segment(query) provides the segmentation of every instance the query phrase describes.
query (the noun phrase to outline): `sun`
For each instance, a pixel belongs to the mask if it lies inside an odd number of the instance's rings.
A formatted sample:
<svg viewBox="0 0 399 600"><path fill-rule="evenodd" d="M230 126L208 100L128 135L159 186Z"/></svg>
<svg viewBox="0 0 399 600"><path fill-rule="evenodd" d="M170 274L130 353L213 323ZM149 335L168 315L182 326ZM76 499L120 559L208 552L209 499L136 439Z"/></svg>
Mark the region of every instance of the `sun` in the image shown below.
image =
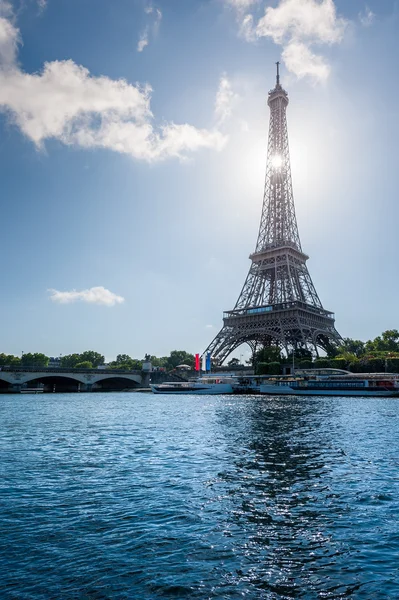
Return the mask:
<svg viewBox="0 0 399 600"><path fill-rule="evenodd" d="M281 167L283 163L283 160L281 155L277 154L272 156L271 161L272 167L277 170L279 170Z"/></svg>

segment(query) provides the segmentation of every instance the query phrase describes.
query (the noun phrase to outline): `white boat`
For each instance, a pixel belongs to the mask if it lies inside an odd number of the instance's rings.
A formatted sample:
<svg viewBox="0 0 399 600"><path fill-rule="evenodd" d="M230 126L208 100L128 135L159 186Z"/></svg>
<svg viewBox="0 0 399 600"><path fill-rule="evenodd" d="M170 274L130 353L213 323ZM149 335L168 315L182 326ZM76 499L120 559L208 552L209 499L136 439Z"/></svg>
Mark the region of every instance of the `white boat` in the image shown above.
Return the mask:
<svg viewBox="0 0 399 600"><path fill-rule="evenodd" d="M152 392L156 394L181 394L198 395L221 394L233 394L233 389L232 385L233 381L232 378L222 377L202 377L192 381L176 382L168 382L160 384L151 384Z"/></svg>
<svg viewBox="0 0 399 600"><path fill-rule="evenodd" d="M260 394L278 395L337 396L387 396L399 397L399 374L381 373L352 373L345 371L324 369L320 373L316 370L304 372L298 372L294 375L288 376L274 376L264 380L260 386ZM332 373L327 371L335 371Z"/></svg>
<svg viewBox="0 0 399 600"><path fill-rule="evenodd" d="M233 392L236 394L260 394L260 385L268 379L270 378L270 376L260 375L249 375L241 376L242 375L234 377L233 388Z"/></svg>

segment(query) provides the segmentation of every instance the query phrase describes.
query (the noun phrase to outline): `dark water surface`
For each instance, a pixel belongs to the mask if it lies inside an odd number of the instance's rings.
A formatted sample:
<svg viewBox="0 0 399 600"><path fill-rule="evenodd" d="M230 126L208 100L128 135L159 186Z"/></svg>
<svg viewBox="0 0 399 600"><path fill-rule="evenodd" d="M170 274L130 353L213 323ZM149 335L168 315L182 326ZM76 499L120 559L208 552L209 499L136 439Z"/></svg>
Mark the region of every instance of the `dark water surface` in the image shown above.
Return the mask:
<svg viewBox="0 0 399 600"><path fill-rule="evenodd" d="M342 598L399 599L399 399L336 398L182 397L124 393L27 396L1 396L0 483L0 599L144 599L173 598L228 599Z"/></svg>

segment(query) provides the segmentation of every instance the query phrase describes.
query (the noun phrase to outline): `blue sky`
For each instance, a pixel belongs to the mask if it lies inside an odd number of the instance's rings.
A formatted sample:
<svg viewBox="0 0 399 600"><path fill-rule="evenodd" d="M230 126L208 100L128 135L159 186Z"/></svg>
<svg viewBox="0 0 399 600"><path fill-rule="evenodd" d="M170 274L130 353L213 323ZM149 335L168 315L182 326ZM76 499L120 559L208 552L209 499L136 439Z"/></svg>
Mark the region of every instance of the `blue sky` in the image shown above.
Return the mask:
<svg viewBox="0 0 399 600"><path fill-rule="evenodd" d="M201 353L222 325L222 311L233 308L250 265L248 255L254 250L261 211L268 128L267 92L274 85L276 60L282 60L282 81L289 94L288 121L295 202L302 246L309 256L308 267L324 307L335 312L340 335L368 340L387 328L398 328L399 275L397 266L399 245L398 158L399 118L398 97L399 7L394 0L336 0L164 0L22 0L11 4L0 0L0 145L2 289L0 300L2 319L0 352L42 351L53 356L93 348L111 359L118 353L164 355L177 348Z"/></svg>

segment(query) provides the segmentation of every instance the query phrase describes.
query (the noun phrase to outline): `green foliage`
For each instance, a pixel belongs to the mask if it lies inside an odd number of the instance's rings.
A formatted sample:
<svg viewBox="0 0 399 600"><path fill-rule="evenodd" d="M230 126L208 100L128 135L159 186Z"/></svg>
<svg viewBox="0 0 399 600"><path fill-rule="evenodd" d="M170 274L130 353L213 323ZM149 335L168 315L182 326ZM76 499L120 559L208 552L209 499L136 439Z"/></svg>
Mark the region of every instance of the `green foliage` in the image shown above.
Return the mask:
<svg viewBox="0 0 399 600"><path fill-rule="evenodd" d="M257 375L265 375L263 374L277 375L281 373L281 366L279 362L275 361L270 361L272 362L261 362L257 363L256 372Z"/></svg>
<svg viewBox="0 0 399 600"><path fill-rule="evenodd" d="M319 358L313 361L311 352L305 348L296 348L294 358L296 368L308 369L313 368L334 368L345 369L355 372L399 372L399 333L397 329L385 330L381 335L365 343L360 340L345 338L339 347L327 347L327 357ZM254 356L254 363L257 374L280 374L282 362L292 363L292 352L286 358L282 355L280 347L274 345L261 348ZM96 368L104 364L104 356L97 352L90 350L79 354L75 353L63 356L60 363L63 368ZM146 355L154 367L163 368L169 371L173 370L180 364L187 364L194 369L194 355L183 350L173 350L168 357L159 357ZM48 367L49 359L44 353L24 353L21 358L4 353L0 353L0 366L31 366ZM108 365L112 368L122 370L142 370L142 360L135 359L126 354L120 354ZM241 363L236 357L227 362L229 367L236 367ZM212 364L217 369L217 361ZM252 364L251 360L246 364Z"/></svg>
<svg viewBox="0 0 399 600"><path fill-rule="evenodd" d="M384 331L381 336L377 336L374 340L366 342L365 348L367 353L378 352L399 352L399 331L395 329Z"/></svg>
<svg viewBox="0 0 399 600"><path fill-rule="evenodd" d="M75 353L76 354L72 354L66 355L61 357L61 361L60 361L62 369L63 368L74 368L77 363L81 362L81 359L79 354Z"/></svg>
<svg viewBox="0 0 399 600"><path fill-rule="evenodd" d="M348 366L352 360L356 359L356 357L352 355L354 357L347 361L345 357L340 357L340 356L329 360L330 366L332 368L338 369L347 370Z"/></svg>
<svg viewBox="0 0 399 600"><path fill-rule="evenodd" d="M261 363L275 362L280 363L282 358L281 350L279 346L265 346L255 353L254 360L254 364Z"/></svg>
<svg viewBox="0 0 399 600"><path fill-rule="evenodd" d="M294 358L295 364L296 364L303 360L306 361L312 361L313 359L312 352L305 348L299 347L295 349L294 354ZM287 362L292 362L293 355L292 351L288 353L287 358Z"/></svg>
<svg viewBox="0 0 399 600"><path fill-rule="evenodd" d="M166 367L170 370L175 369L178 365L182 364L186 364L194 368L195 364L195 359L194 355L182 350L173 350L170 355L167 359Z"/></svg>
<svg viewBox="0 0 399 600"><path fill-rule="evenodd" d="M357 360L358 360L358 358L355 354L345 350L342 350L332 361L336 360L341 361L342 361L348 364Z"/></svg>
<svg viewBox="0 0 399 600"><path fill-rule="evenodd" d="M399 373L399 357L397 358L389 358L386 360L387 372L395 373Z"/></svg>
<svg viewBox="0 0 399 600"><path fill-rule="evenodd" d="M241 364L238 358L232 358L227 364L228 367L235 367Z"/></svg>
<svg viewBox="0 0 399 600"><path fill-rule="evenodd" d="M90 350L84 352L80 354L80 362L89 361L91 362L94 368L104 364L105 360L104 356L97 352Z"/></svg>
<svg viewBox="0 0 399 600"><path fill-rule="evenodd" d="M120 354L116 356L116 360L109 363L109 367L114 369L125 370L123 371L132 370L142 370L142 361L135 359L131 358L128 354Z"/></svg>
<svg viewBox="0 0 399 600"><path fill-rule="evenodd" d="M311 369L313 366L313 361L311 360L301 360L297 363L295 363L295 365L297 368L304 369Z"/></svg>
<svg viewBox="0 0 399 600"><path fill-rule="evenodd" d="M21 360L20 358L13 355L8 355L4 353L0 353L0 366L20 366L21 364Z"/></svg>
<svg viewBox="0 0 399 600"><path fill-rule="evenodd" d="M385 372L385 361L383 358L373 357L372 356L368 357L366 356L365 358L360 360L360 363L362 371L360 372Z"/></svg>
<svg viewBox="0 0 399 600"><path fill-rule="evenodd" d="M359 359L356 358L356 359L351 362L347 365L347 370L354 373L358 373L362 372L362 364Z"/></svg>
<svg viewBox="0 0 399 600"><path fill-rule="evenodd" d="M118 354L115 361L114 362L118 365L124 364L122 365L128 364L134 360L128 355L126 354Z"/></svg>
<svg viewBox="0 0 399 600"><path fill-rule="evenodd" d="M48 357L42 353L23 353L21 359L21 365L27 367L39 367L37 366L47 367L49 362L49 357Z"/></svg>
<svg viewBox="0 0 399 600"><path fill-rule="evenodd" d="M159 358L155 356L150 356L150 361L152 365L152 366L160 368L166 368L167 366L168 361L168 357L161 357Z"/></svg>
<svg viewBox="0 0 399 600"><path fill-rule="evenodd" d="M66 368L77 368L78 363L86 362L90 362L93 368L104 364L104 356L94 351L86 351L80 354L74 353L75 354L66 355L61 358L61 367Z"/></svg>
<svg viewBox="0 0 399 600"><path fill-rule="evenodd" d="M81 362L76 364L74 368L79 369L92 369L93 367L92 363L89 361L83 361Z"/></svg>
<svg viewBox="0 0 399 600"><path fill-rule="evenodd" d="M314 368L321 369L326 368L330 368L330 360L326 358L319 358L314 361Z"/></svg>
<svg viewBox="0 0 399 600"><path fill-rule="evenodd" d="M338 347L337 352L338 355L341 356L350 354L351 355L358 358L365 354L365 343L360 340L354 340L350 338L344 338L343 343Z"/></svg>

